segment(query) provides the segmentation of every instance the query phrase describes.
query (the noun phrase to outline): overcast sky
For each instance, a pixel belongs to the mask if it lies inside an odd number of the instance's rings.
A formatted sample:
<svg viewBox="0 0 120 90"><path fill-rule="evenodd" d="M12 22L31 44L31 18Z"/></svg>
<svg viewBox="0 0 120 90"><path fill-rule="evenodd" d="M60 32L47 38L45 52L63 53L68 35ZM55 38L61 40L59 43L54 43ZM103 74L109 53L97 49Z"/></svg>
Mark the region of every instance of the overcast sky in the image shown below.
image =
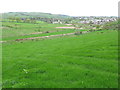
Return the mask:
<svg viewBox="0 0 120 90"><path fill-rule="evenodd" d="M3 12L43 12L55 14L63 14L73 16L118 16L118 1L120 0L2 0L0 4L0 13Z"/></svg>

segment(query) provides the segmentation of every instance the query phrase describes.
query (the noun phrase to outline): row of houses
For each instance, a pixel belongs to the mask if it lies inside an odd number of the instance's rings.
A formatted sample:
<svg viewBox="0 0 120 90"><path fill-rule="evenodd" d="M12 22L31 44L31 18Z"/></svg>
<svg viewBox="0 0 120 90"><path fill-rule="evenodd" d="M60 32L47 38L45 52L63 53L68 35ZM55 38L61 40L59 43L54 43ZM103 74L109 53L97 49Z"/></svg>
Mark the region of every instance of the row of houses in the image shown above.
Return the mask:
<svg viewBox="0 0 120 90"><path fill-rule="evenodd" d="M91 17L87 18L87 17L83 19L83 18L78 19L80 20L79 23L84 23L84 24L88 23L93 24L103 24L107 22L117 21L117 17L98 17L100 18L96 17L98 18L93 17L89 18Z"/></svg>
<svg viewBox="0 0 120 90"><path fill-rule="evenodd" d="M90 24L103 24L107 22L117 21L117 17L106 17L108 16L104 17L96 17L92 16L90 17L73 17L73 19L70 19L72 20L68 22L70 23L74 23L72 22L77 21L77 23L81 23L85 24L89 23ZM53 18L52 23L55 24L59 24L57 23L61 24L65 24L66 20L55 19L55 21Z"/></svg>

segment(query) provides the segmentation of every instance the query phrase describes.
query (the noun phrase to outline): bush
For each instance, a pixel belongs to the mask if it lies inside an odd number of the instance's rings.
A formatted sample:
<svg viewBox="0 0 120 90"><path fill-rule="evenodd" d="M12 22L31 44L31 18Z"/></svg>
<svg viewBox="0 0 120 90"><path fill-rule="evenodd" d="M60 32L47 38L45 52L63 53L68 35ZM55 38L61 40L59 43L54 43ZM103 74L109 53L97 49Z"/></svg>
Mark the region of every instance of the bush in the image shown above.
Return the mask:
<svg viewBox="0 0 120 90"><path fill-rule="evenodd" d="M78 35L82 34L82 32L80 31L78 31L73 34Z"/></svg>
<svg viewBox="0 0 120 90"><path fill-rule="evenodd" d="M45 31L45 33L51 33L49 31Z"/></svg>
<svg viewBox="0 0 120 90"><path fill-rule="evenodd" d="M114 30L118 29L118 22L116 21L114 22L109 22L104 25L103 24L103 29L108 30Z"/></svg>

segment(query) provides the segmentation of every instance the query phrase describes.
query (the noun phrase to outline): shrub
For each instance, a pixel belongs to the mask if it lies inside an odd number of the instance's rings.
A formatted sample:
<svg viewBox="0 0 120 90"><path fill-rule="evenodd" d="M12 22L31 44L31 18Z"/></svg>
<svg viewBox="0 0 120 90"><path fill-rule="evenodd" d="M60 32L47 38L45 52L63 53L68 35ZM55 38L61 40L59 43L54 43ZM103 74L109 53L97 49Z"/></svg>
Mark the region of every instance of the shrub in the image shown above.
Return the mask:
<svg viewBox="0 0 120 90"><path fill-rule="evenodd" d="M82 34L82 32L80 31L78 31L73 34L78 35Z"/></svg>

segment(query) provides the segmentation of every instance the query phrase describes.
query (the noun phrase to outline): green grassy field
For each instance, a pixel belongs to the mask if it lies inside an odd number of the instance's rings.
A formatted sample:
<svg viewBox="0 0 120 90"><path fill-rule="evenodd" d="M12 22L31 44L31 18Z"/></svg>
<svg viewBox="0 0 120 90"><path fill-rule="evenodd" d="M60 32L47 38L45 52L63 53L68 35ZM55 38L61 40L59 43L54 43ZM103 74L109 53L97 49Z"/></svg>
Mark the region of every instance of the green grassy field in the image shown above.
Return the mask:
<svg viewBox="0 0 120 90"><path fill-rule="evenodd" d="M67 25L61 24L50 24L43 22L38 21L38 23L36 24L28 23L24 23L8 22L3 22L2 25L3 23L2 27L3 25L2 36L2 40L4 41L9 40L13 40L26 38L35 37L45 36L54 35L61 34L72 33L78 31L86 31L84 30L67 29L59 29L55 27L68 27ZM49 33L36 34L30 35L33 33L45 32L46 31L51 32Z"/></svg>
<svg viewBox="0 0 120 90"><path fill-rule="evenodd" d="M37 24L27 23L22 23L8 22L4 22L2 23L4 28L3 27L2 35L3 33L3 38L6 37L18 36L19 35L32 33L36 32L49 31L54 31L58 30L54 27L65 26L65 25L54 24L42 23L42 22Z"/></svg>
<svg viewBox="0 0 120 90"><path fill-rule="evenodd" d="M26 41L18 42L13 41L4 43L2 45L2 62L3 68L2 66L3 73L2 71L3 77L3 88L117 88L118 86L118 60L117 62L118 56L118 32L115 30L104 30L104 32L103 33L97 32L93 32L85 34L79 35L75 35L60 37L41 40L33 40L35 41L30 40ZM39 29L35 29L39 26L42 27L39 31L53 31L57 30L57 29L53 27L64 26L66 25L48 24L42 23L37 25L35 24L21 23L17 23L18 27L14 26L16 24L12 23L4 22L3 24L6 28L3 29L3 40L12 40L18 38L21 34L25 34L29 33L38 32ZM62 33L73 32L73 30L70 30L66 31L63 29L59 32L47 33L51 35L54 34ZM10 28L5 25L13 26L13 27ZM44 35L42 36L46 35L48 34L42 34Z"/></svg>
<svg viewBox="0 0 120 90"><path fill-rule="evenodd" d="M33 37L37 37L51 35L62 34L75 32L75 30L73 29L58 29L55 27L60 27L65 26L67 25L57 24L50 24L43 22L39 22L38 24L24 23L7 22L3 22L2 38L4 40L12 40L26 38ZM25 34L29 34L39 32L37 33L42 32L46 32L44 31L48 31L52 33L47 33L32 35L23 35Z"/></svg>

